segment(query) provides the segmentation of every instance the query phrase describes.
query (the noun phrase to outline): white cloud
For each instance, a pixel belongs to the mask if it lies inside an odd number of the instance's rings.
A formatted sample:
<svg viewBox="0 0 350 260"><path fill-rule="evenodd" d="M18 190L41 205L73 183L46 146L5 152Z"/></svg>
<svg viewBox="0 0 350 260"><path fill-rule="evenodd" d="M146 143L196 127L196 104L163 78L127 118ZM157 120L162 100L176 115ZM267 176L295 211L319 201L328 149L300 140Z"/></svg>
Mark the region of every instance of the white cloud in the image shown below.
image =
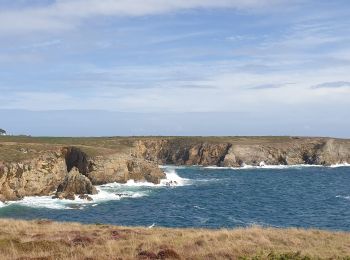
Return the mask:
<svg viewBox="0 0 350 260"><path fill-rule="evenodd" d="M86 82L74 83L72 84L79 87L78 94L66 90L21 92L5 94L10 102L0 104L0 108L7 108L39 110L92 109L131 112L244 112L256 114L282 110L287 107L291 108L314 107L318 109L330 105L334 107L348 105L350 98L350 88L323 88L313 89L312 86L338 81L350 82L347 68L321 69L300 71L271 72L267 73L241 72L232 70L231 64L213 71L208 66L206 74L203 65L183 64L182 70L178 67L145 67L143 71L141 67L136 67L134 71L130 68L125 68L123 72L119 69L106 71L100 70L101 73L112 73L120 72L140 76L140 81L146 80L150 78L156 78L158 68L159 77L164 80L146 82L144 87L138 88L123 86L118 84L113 86L113 82L119 82L112 77L110 83L97 80L88 83L96 87L84 88ZM207 75L201 79L195 77L184 80L174 78L173 75L184 71L190 71ZM262 85L269 86L284 86L280 88L261 88ZM198 87L187 88L183 85L190 85ZM254 87L260 89L252 91Z"/></svg>
<svg viewBox="0 0 350 260"><path fill-rule="evenodd" d="M269 7L288 2L285 0L132 0L72 0L56 0L54 3L44 6L14 10L0 10L0 32L13 33L58 30L64 30L76 27L85 18L100 16L140 16L162 14L172 12L176 12L190 9L209 8L224 8L247 9L252 9Z"/></svg>

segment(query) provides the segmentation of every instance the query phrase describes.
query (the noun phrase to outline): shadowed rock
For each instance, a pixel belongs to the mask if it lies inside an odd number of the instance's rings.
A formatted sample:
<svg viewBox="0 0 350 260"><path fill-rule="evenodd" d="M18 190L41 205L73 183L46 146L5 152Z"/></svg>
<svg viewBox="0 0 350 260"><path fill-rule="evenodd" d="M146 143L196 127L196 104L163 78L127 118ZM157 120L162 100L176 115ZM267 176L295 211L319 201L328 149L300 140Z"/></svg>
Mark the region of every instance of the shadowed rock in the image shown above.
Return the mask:
<svg viewBox="0 0 350 260"><path fill-rule="evenodd" d="M65 154L65 159L66 161L67 171L70 172L74 166L75 167L79 170L79 172L85 175L87 175L89 171L89 163L87 154L79 149L80 148L72 147L67 147L63 149L63 153Z"/></svg>

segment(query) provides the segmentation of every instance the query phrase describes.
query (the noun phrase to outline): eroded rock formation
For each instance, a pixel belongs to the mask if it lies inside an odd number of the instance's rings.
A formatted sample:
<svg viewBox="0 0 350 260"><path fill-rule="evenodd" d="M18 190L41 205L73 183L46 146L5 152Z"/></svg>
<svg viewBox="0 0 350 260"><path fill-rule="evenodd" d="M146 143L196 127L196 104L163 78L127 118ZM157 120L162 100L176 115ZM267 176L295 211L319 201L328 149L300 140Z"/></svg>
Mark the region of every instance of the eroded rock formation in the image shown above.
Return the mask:
<svg viewBox="0 0 350 260"><path fill-rule="evenodd" d="M143 158L163 164L192 165L202 165L206 166L210 165L239 167L245 164L250 165L258 165L263 162L269 165L280 165L309 164L327 165L343 163L350 163L350 141L330 138L285 138L278 140L272 138L259 143L259 139L256 143L252 141L228 142L223 141L211 142L205 141L205 138L196 140L181 138L171 138L173 139L147 140L140 140L135 143L135 157Z"/></svg>
<svg viewBox="0 0 350 260"><path fill-rule="evenodd" d="M76 147L66 147L62 149L62 153L65 155L65 159L67 168L68 173L69 172L71 171L73 167L76 167L81 174L87 175L89 171L89 163L87 154L80 149Z"/></svg>
<svg viewBox="0 0 350 260"><path fill-rule="evenodd" d="M58 186L55 197L58 198L71 199L75 200L75 195L79 195L90 194L90 195L97 194L97 190L96 189L91 182L89 178L79 172L79 170L75 167L73 167L69 173L66 176L63 182Z"/></svg>
<svg viewBox="0 0 350 260"><path fill-rule="evenodd" d="M112 155L100 157L96 157L93 164L92 171L88 175L94 185L100 185L100 184L116 182L121 183L125 183L129 180L132 179L136 181L144 181L151 182L157 184L159 183L161 179L165 178L164 172L153 162L145 160L141 158L129 157L131 156L116 154L112 154Z"/></svg>
<svg viewBox="0 0 350 260"><path fill-rule="evenodd" d="M75 194L83 196L82 194L95 194L96 190L92 185L114 182L126 183L130 178L139 181L147 181L155 183L159 183L161 178L165 178L165 174L161 171L156 163L145 160L141 158L134 158L129 155L123 154L114 154L90 158L78 148L74 147L66 147L53 151L46 151L36 158L21 162L5 163L0 161L0 201L15 200L21 199L25 196L33 196L54 195L57 189L56 197L63 198L73 199Z"/></svg>
<svg viewBox="0 0 350 260"><path fill-rule="evenodd" d="M0 163L0 201L11 200L18 200L25 196L35 196L48 195L55 191L57 187L62 181L66 174L66 167L65 160L59 150L55 152L49 152L41 155L34 159L17 163Z"/></svg>

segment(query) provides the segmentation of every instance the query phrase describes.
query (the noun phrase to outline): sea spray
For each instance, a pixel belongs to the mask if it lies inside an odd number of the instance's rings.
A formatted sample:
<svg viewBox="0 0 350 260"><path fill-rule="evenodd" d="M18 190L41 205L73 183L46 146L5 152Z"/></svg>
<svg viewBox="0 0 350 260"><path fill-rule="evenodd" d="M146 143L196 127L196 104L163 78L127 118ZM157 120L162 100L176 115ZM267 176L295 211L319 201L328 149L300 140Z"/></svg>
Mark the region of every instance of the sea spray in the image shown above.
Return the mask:
<svg viewBox="0 0 350 260"><path fill-rule="evenodd" d="M166 179L161 180L160 184L155 184L148 182L137 182L133 180L128 180L125 184L117 183L112 183L96 186L98 193L94 195L88 195L94 200L90 201L81 199L76 195L75 200L59 199L54 199L50 196L28 196L18 201L11 201L5 204L5 203L0 202L0 208L10 205L17 205L34 208L63 209L81 209L86 205L94 205L110 201L116 201L127 198L140 198L146 196L151 193L153 188L158 188L182 186L190 184L190 180L180 177L173 168L165 168Z"/></svg>

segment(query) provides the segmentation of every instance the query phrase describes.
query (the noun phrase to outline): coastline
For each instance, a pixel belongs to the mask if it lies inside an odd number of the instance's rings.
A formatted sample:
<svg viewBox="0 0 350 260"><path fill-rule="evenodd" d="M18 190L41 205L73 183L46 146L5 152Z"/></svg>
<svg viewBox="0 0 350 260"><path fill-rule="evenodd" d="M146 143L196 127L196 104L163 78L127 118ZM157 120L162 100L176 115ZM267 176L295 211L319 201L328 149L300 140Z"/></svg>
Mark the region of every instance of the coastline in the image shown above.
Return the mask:
<svg viewBox="0 0 350 260"><path fill-rule="evenodd" d="M124 183L113 182L95 186L98 192L97 194L89 196L94 200L89 201L84 199L80 199L78 195L75 195L75 200L66 199L52 198L52 195L46 196L24 196L21 200L13 201L0 202L0 209L7 206L13 205L15 204L41 208L62 209L72 209L64 205L81 205L94 204L108 201L119 200L125 198L137 198L145 196L145 195L139 192L131 194L124 193L119 195L108 193L102 188L107 187L148 187L152 188L171 187L175 187L187 185L190 185L189 179L183 178L177 175L174 169L199 168L214 170L231 170L240 171L256 169L257 170L274 170L311 168L329 168L350 167L350 164L344 163L346 164L338 164L326 166L322 165L308 165L304 164L298 165L267 165L257 166L247 165L240 167L209 166L193 165L185 165L180 166L176 165L159 165L158 167L164 171L166 178L162 179L159 184L143 181L139 182L135 180L131 179ZM55 202L61 202L61 205L55 205Z"/></svg>
<svg viewBox="0 0 350 260"><path fill-rule="evenodd" d="M8 203L20 203L34 195L51 203L58 184L69 174L66 168L67 161L63 155L56 152L67 147L77 147L88 155L88 162L94 163L95 167L92 172L92 182L101 192L101 187L111 185L149 185L153 187L164 187L166 178L159 178L159 182L151 183L152 175L159 176L159 171L170 166L166 163L174 163L170 168L199 167L224 170L275 169L318 167L334 168L350 166L347 162L350 155L348 151L350 140L307 138L302 139L284 138L251 138L243 139L199 138L195 139L163 137L141 138L94 138L60 139L3 137L0 141L7 153L0 154L1 165L11 165L15 171L1 171L2 189L10 187L17 194L21 192L20 200ZM33 259L37 258L44 259L109 259L113 257L124 259L165 259L162 254L172 254L172 258L213 259L235 259L239 258L276 259L340 258L350 256L350 236L348 232L325 231L313 229L279 228L251 226L246 228L222 229L121 227L102 224L88 225L37 220L28 221L18 220L0 219L0 259ZM36 181L39 174L56 178L58 182L41 182L38 188ZM290 153L290 165L279 164L279 155ZM311 164L325 158L331 163ZM105 195L101 194L89 195L94 198ZM48 184L52 185L46 190L41 189ZM63 202L71 203L73 201L54 199ZM93 205L96 201L83 201ZM123 179L114 179L116 176L124 176ZM228 150L227 142L233 145ZM136 193L129 196L143 196ZM29 179L34 182L24 182ZM76 198L76 203L82 202ZM319 147L320 142L325 145Z"/></svg>

